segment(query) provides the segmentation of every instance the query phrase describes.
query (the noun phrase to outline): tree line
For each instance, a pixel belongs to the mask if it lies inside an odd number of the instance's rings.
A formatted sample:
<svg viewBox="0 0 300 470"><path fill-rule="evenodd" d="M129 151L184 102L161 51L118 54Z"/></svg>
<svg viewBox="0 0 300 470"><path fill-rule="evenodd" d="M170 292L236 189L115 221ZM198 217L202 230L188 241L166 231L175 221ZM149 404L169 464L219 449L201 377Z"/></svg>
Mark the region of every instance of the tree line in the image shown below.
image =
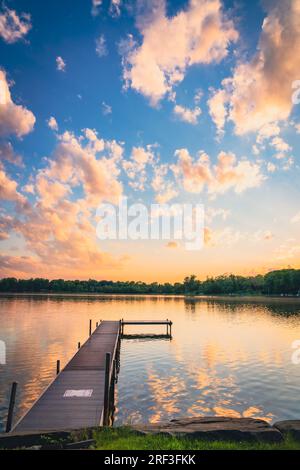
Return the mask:
<svg viewBox="0 0 300 470"><path fill-rule="evenodd" d="M157 294L204 295L300 295L300 270L290 269L271 271L265 275L260 275L248 277L234 275L232 274L215 277L209 277L203 281L198 280L195 275L187 276L182 283L149 283L130 281L112 281L102 280L98 281L92 279L84 281L78 280L65 280L61 279L51 280L40 278L25 279L7 278L0 279L0 292L25 293L92 293L115 294Z"/></svg>

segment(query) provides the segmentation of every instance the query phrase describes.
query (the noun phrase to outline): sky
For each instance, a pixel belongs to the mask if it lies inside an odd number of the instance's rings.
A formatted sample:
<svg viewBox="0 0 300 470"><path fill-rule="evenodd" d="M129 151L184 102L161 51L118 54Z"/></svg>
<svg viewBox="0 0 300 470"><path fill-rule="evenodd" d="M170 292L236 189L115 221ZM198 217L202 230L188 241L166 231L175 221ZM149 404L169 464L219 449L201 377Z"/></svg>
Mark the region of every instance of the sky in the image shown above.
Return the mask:
<svg viewBox="0 0 300 470"><path fill-rule="evenodd" d="M300 130L300 0L247 1L243 0L90 0L38 2L34 0L4 0L0 5L0 277L32 277L158 281L180 281L187 275L196 274L200 279L230 273L252 275L276 269L300 266L299 142ZM96 230L99 219L97 209L103 202L117 205L121 197L128 197L128 204L203 204L205 213L203 249L189 252L181 240L99 240Z"/></svg>

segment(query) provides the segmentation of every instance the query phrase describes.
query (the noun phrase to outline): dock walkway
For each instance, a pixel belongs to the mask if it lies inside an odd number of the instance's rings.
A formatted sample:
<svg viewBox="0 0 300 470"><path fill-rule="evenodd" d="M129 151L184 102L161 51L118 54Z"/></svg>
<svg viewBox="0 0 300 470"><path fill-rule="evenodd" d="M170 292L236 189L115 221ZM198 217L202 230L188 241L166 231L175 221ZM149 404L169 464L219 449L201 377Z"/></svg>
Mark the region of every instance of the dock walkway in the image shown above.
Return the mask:
<svg viewBox="0 0 300 470"><path fill-rule="evenodd" d="M58 375L32 407L16 425L13 429L13 433L60 430L65 429L75 429L87 427L100 426L104 424L105 416L105 391L106 385L105 376L109 373L109 381L114 379L116 359L120 338L120 321L103 321L65 367ZM106 356L110 352L110 363L107 367Z"/></svg>

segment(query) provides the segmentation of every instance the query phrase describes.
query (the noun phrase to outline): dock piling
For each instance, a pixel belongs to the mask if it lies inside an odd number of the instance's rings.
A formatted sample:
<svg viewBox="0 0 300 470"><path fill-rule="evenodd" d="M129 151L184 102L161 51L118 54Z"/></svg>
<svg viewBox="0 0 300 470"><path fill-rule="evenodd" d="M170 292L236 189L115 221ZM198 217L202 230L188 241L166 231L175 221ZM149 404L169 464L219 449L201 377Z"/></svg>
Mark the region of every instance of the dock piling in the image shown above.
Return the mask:
<svg viewBox="0 0 300 470"><path fill-rule="evenodd" d="M92 332L92 321L90 318L89 323L89 336L91 336Z"/></svg>
<svg viewBox="0 0 300 470"><path fill-rule="evenodd" d="M57 376L60 372L60 360L57 360L56 369L56 374Z"/></svg>
<svg viewBox="0 0 300 470"><path fill-rule="evenodd" d="M105 373L104 394L104 401L103 420L103 424L107 426L108 425L109 417L109 402L110 382L110 371L111 355L110 353L106 353L105 362Z"/></svg>
<svg viewBox="0 0 300 470"><path fill-rule="evenodd" d="M13 382L12 384L10 398L8 413L6 428L6 433L9 433L11 430L12 426L14 409L16 396L17 388L18 384L17 382Z"/></svg>

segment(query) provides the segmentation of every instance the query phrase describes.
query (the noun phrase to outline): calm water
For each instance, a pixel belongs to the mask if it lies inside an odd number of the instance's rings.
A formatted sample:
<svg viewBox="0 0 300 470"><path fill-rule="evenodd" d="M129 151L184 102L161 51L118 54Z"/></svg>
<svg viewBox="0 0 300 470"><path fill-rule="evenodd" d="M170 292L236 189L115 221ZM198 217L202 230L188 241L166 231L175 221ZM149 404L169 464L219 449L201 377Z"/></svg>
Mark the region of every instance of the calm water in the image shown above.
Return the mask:
<svg viewBox="0 0 300 470"><path fill-rule="evenodd" d="M280 419L300 418L300 365L293 365L291 358L293 341L300 338L300 304L292 301L252 302L241 301L187 300L180 298L152 297L31 296L0 296L0 340L6 343L6 365L0 365L0 429L2 431L7 410L10 385L13 380L19 381L16 419L25 412L54 377L57 358L63 367L76 351L78 341L84 342L88 334L88 321L90 317L95 322L101 319L173 319L173 340L122 340L121 367L117 391L116 424L139 422L153 422L178 416L215 415L258 417L272 421ZM127 333L140 332L164 332L164 327L135 327L127 328Z"/></svg>

